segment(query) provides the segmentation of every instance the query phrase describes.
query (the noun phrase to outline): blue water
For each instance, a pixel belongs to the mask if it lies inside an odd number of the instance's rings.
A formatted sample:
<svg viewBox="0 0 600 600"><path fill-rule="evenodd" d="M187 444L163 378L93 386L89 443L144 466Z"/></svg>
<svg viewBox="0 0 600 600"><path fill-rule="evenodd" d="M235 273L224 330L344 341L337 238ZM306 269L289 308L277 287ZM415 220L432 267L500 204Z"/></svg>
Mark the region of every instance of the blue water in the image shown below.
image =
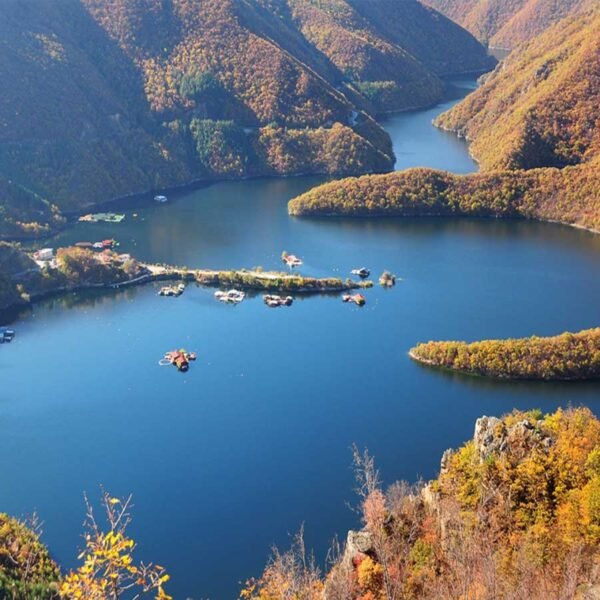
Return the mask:
<svg viewBox="0 0 600 600"><path fill-rule="evenodd" d="M346 503L353 501L350 445L368 446L387 481L434 477L443 451L470 438L476 417L536 406L548 411L570 403L599 409L600 383L554 384L496 382L428 370L410 361L406 353L417 341L553 334L600 324L600 236L558 226L538 223L432 219L351 220L301 219L287 217L286 200L322 180L313 178L222 183L171 196L171 204L130 207L121 225L76 225L53 244L115 236L123 249L145 259L192 266L281 268L280 255L284 249L304 257L306 274L346 276L352 267L368 266L375 275L388 268L404 279L393 290L370 289L364 310L343 304L337 296L302 298L289 309L269 310L257 296L234 308L214 302L212 290L191 287L178 299L158 298L154 285L120 292L74 295L42 303L16 320L16 341L0 348L0 401L2 473L0 487L1 509L18 516L37 509L45 523L45 538L59 562L74 565L83 517L82 491L98 496L99 484L117 495L135 494L133 536L139 541L138 556L165 565L172 575L171 592L178 598L235 598L240 580L260 573L273 543L283 546L304 521L307 540L321 562L332 536L358 524ZM433 110L395 116L386 125L394 134L397 148L422 147L414 157L398 152L401 167L415 161L428 166L446 135L427 144ZM165 351L181 345L199 352L199 359L185 376L156 363ZM468 170L469 158L464 144L452 142L447 168Z"/></svg>

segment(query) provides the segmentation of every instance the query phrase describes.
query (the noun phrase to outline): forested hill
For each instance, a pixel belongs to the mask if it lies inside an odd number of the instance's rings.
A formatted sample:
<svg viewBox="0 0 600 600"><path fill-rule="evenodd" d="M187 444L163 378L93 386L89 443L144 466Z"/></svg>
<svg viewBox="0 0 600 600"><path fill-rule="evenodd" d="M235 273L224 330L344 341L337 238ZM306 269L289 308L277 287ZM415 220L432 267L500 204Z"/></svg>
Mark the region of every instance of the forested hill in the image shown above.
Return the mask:
<svg viewBox="0 0 600 600"><path fill-rule="evenodd" d="M289 203L292 214L405 215L459 215L532 218L562 222L600 231L600 52L600 13L593 11L567 18L524 46L497 67L480 88L438 119L437 124L467 137L471 142L471 151L480 164L483 173L460 177L424 169L338 181L314 189Z"/></svg>
<svg viewBox="0 0 600 600"><path fill-rule="evenodd" d="M394 165L390 139L373 118L379 112L426 105L439 100L443 92L442 75L490 68L484 48L468 33L443 16L413 0L139 0L4 0L0 17L0 76L4 84L0 100L0 209L11 215L11 229L0 224L0 235L26 235L55 225L47 200L68 211L122 195L187 183L194 179L308 173L354 174L389 170ZM33 228L16 210L25 193L36 206Z"/></svg>
<svg viewBox="0 0 600 600"><path fill-rule="evenodd" d="M597 0L424 0L424 3L440 11L470 31L479 39L490 46L511 49L523 42L533 38L564 18L590 8L597 4Z"/></svg>
<svg viewBox="0 0 600 600"><path fill-rule="evenodd" d="M465 136L472 142L471 150L484 169L508 168L561 167L587 162L600 154L600 31L600 9L585 14L567 18L512 54L486 80L485 84L459 104L438 118L437 124Z"/></svg>

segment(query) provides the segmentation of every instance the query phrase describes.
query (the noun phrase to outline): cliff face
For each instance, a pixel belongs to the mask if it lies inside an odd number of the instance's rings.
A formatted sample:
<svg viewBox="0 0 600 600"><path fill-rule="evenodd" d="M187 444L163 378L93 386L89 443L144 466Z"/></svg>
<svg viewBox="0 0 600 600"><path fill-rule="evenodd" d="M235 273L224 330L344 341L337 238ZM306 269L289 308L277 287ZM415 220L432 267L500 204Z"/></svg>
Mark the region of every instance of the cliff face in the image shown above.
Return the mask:
<svg viewBox="0 0 600 600"><path fill-rule="evenodd" d="M363 529L348 533L345 548L331 569L322 579L295 547L287 553L277 553L259 580L252 581L242 594L246 599L275 598L286 589L305 599L357 600L388 598L409 598L419 600L453 600L457 598L491 598L505 600L525 597L537 600L552 598L592 598L586 594L600 590L596 565L600 550L600 421L586 408L543 415L541 411L515 412L502 418L482 417L476 423L473 438L459 448L444 452L438 477L425 486L396 483L383 490L371 458L366 454L358 457L358 479L360 487Z"/></svg>
<svg viewBox="0 0 600 600"><path fill-rule="evenodd" d="M11 183L0 188L0 206L8 212L23 204L23 193L69 211L122 195L186 183L194 179L307 173L353 174L389 170L393 163L390 139L372 117L376 112L432 103L442 95L441 73L488 68L489 61L483 48L464 30L413 0L391 4L378 0L368 12L363 2L339 0L130 0L5 0L0 17L0 75L6 86L0 98L0 180ZM56 226L51 215L31 215L37 229ZM0 235L8 236L25 227L25 219L20 225L0 228ZM47 213L48 207L28 208L27 212ZM21 218L12 214L13 225ZM380 17L389 10L387 21Z"/></svg>

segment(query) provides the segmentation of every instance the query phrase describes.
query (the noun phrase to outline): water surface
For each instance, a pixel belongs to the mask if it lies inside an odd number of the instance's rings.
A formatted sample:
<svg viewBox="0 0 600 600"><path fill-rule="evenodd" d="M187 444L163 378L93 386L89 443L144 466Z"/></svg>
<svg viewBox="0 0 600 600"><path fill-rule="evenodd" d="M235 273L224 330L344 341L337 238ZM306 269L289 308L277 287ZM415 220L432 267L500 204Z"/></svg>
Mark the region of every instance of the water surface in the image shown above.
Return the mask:
<svg viewBox="0 0 600 600"><path fill-rule="evenodd" d="M133 534L140 543L139 556L164 564L173 576L171 591L178 598L234 598L240 581L260 572L272 543L284 545L304 521L308 541L322 561L330 538L358 524L345 502L352 501L351 443L370 447L387 481L435 476L443 450L470 438L477 416L535 407L550 411L570 403L598 408L600 383L550 384L496 382L430 370L409 361L406 351L418 341L553 334L600 324L600 236L559 226L524 222L438 219L340 220L288 218L286 200L323 180L315 177L222 183L171 196L171 204L130 208L122 225L78 225L53 243L116 237L122 250L148 260L202 267L279 267L282 249L302 255L306 274L346 276L353 267L368 266L375 275L388 268L403 278L394 290L370 289L365 309L344 305L338 296L299 299L291 309L268 310L257 296L234 308L214 302L213 291L191 286L180 299L158 298L155 285L118 292L78 294L42 303L17 321L18 336L12 344L0 347L0 418L3 424L0 452L4 458L0 488L2 510L19 515L38 509L45 522L45 538L61 564L73 566L83 518L82 491L94 494L102 484L114 494L135 494ZM475 169L462 143L432 136L431 119L436 110L402 114L386 123L395 138L400 167L444 160L453 171ZM199 360L185 376L157 364L164 351L182 346L198 351ZM439 152L440 139L447 140L453 151Z"/></svg>

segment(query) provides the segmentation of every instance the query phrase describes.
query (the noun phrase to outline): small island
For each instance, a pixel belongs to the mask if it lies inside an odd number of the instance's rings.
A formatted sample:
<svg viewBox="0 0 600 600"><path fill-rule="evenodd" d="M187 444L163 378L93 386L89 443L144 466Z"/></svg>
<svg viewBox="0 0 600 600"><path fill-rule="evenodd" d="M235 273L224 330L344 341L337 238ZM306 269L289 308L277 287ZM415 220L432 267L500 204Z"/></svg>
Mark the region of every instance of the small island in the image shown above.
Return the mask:
<svg viewBox="0 0 600 600"><path fill-rule="evenodd" d="M425 365L453 370L469 374L496 378L553 381L591 380L600 378L600 327L575 333L565 333L552 337L533 337L518 339L488 340L471 343L451 341L439 342L434 341L418 345L410 351L411 358Z"/></svg>

